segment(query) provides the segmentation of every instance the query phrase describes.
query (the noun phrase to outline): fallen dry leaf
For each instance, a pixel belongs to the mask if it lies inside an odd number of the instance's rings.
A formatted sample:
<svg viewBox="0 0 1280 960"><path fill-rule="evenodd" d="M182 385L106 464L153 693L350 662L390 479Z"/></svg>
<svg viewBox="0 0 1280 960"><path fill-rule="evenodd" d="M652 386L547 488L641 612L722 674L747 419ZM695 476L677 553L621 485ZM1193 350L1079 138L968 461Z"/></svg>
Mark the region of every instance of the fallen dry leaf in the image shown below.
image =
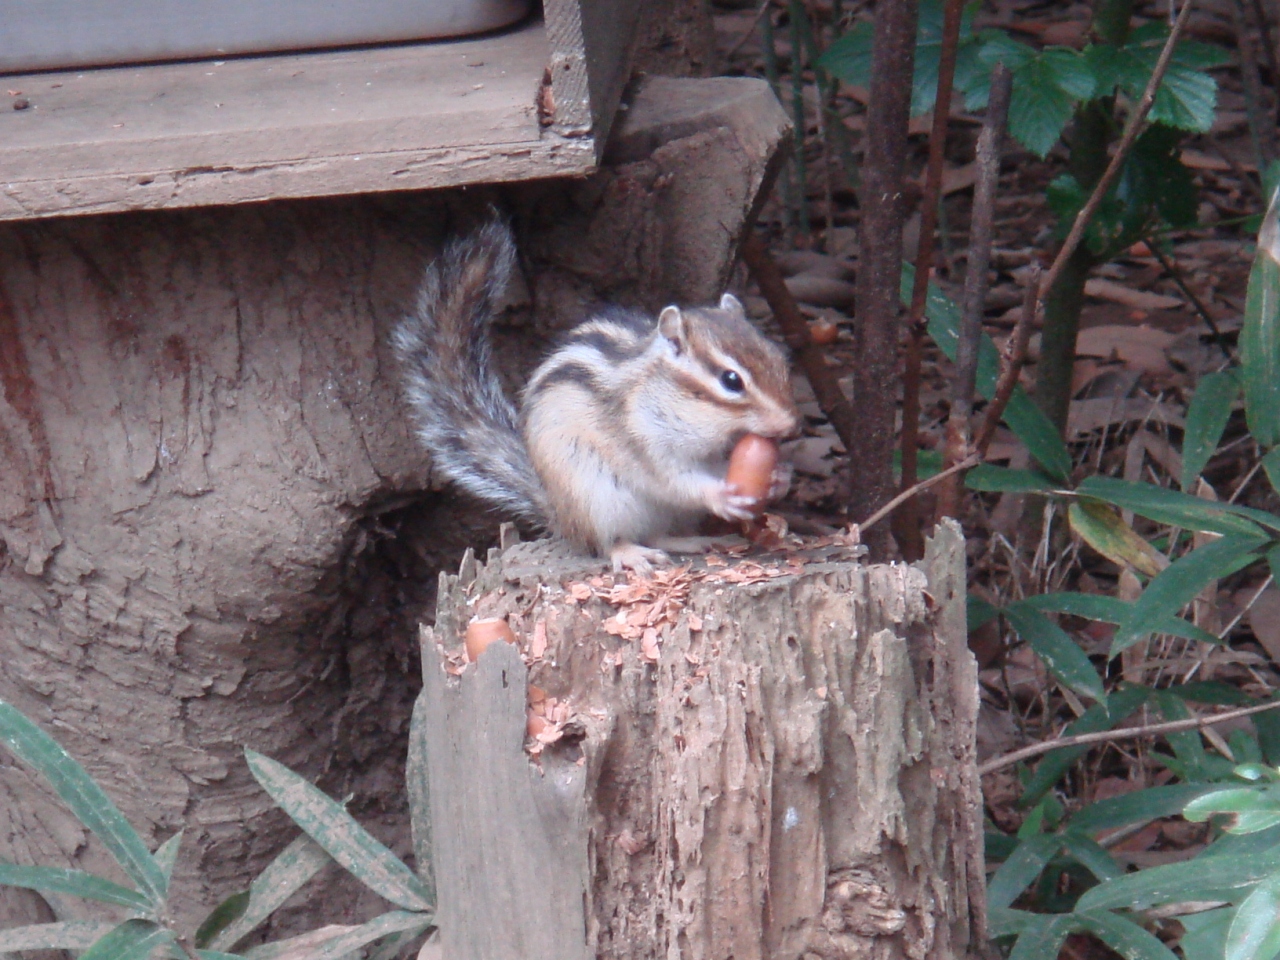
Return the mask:
<svg viewBox="0 0 1280 960"><path fill-rule="evenodd" d="M1185 306L1184 301L1179 298L1134 289L1113 281L1102 278L1090 278L1085 284L1085 292L1087 296L1110 301L1129 307L1144 310L1157 310L1178 309Z"/></svg>

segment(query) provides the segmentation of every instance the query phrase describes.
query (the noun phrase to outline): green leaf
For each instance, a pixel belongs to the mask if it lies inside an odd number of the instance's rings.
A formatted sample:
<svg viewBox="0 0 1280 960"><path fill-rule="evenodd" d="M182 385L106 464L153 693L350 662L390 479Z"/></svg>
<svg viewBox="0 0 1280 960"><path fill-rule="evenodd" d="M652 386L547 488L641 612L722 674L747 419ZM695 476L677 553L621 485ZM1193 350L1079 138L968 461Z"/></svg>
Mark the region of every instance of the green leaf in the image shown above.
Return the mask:
<svg viewBox="0 0 1280 960"><path fill-rule="evenodd" d="M1036 919L1026 922L1009 956L1009 960L1046 960L1057 957L1062 946L1066 939L1077 927L1077 920L1073 914L1057 914L1055 915L1034 915Z"/></svg>
<svg viewBox="0 0 1280 960"><path fill-rule="evenodd" d="M1204 795L1188 804L1183 814L1186 819L1198 822L1203 821L1214 815L1230 815L1234 820L1227 830L1234 834L1245 834L1256 833L1280 824L1280 797L1273 788L1244 787L1221 790Z"/></svg>
<svg viewBox="0 0 1280 960"><path fill-rule="evenodd" d="M82 871L65 868L23 866L0 862L0 884L36 890L52 891L118 905L138 912L151 912L152 904L143 894L110 881Z"/></svg>
<svg viewBox="0 0 1280 960"><path fill-rule="evenodd" d="M1157 938L1137 924L1122 916L1104 911L1081 912L1077 911L1075 915L1081 926L1127 960L1178 960L1175 954Z"/></svg>
<svg viewBox="0 0 1280 960"><path fill-rule="evenodd" d="M172 934L151 921L132 919L120 924L102 937L80 956L80 960L148 960L152 951L172 942Z"/></svg>
<svg viewBox="0 0 1280 960"><path fill-rule="evenodd" d="M232 948L277 909L331 861L329 855L310 837L304 834L293 841L264 869L252 883L248 892L249 899L241 915L212 935L207 944L210 948L224 950Z"/></svg>
<svg viewBox="0 0 1280 960"><path fill-rule="evenodd" d="M1216 789L1212 785L1177 784L1153 787L1098 801L1081 809L1070 819L1070 828L1075 831L1091 833L1147 822L1179 814L1189 802Z"/></svg>
<svg viewBox="0 0 1280 960"><path fill-rule="evenodd" d="M1013 77L1014 81L1008 113L1008 131L1017 140L1042 159L1057 142L1065 125L1072 117L1078 98L1058 84L1058 73L1042 53L1014 70ZM1092 77L1088 84L1092 88Z"/></svg>
<svg viewBox="0 0 1280 960"><path fill-rule="evenodd" d="M1280 447L1276 447L1262 457L1261 463L1264 469L1272 486L1273 490L1280 491Z"/></svg>
<svg viewBox="0 0 1280 960"><path fill-rule="evenodd" d="M29 950L48 950L57 949L78 951L86 949L117 926L114 921L66 921L38 924L0 930L0 955Z"/></svg>
<svg viewBox="0 0 1280 960"><path fill-rule="evenodd" d="M1032 595L1018 602L1044 612L1058 612L1097 621L1118 624L1128 616L1133 604L1129 602L1105 595L1068 592ZM1177 616L1170 616L1160 620L1153 632L1219 645L1224 642L1221 638Z"/></svg>
<svg viewBox="0 0 1280 960"><path fill-rule="evenodd" d="M1280 874L1272 874L1261 881L1253 891L1239 906L1227 934L1224 960L1273 960L1280 952Z"/></svg>
<svg viewBox="0 0 1280 960"><path fill-rule="evenodd" d="M966 486L971 489L985 492L1052 493L1056 490L1058 485L1045 475L1033 470L1006 468L988 464L979 464L966 474Z"/></svg>
<svg viewBox="0 0 1280 960"><path fill-rule="evenodd" d="M41 774L84 826L97 836L129 877L134 881L153 906L163 902L167 885L163 872L141 839L113 803L77 762L70 757L56 742L10 704L0 700L0 739L14 754Z"/></svg>
<svg viewBox="0 0 1280 960"><path fill-rule="evenodd" d="M1105 909L1145 909L1158 904L1191 901L1236 901L1243 892L1280 868L1280 848L1274 848L1232 856L1203 856L1187 861L1147 868L1101 884L1084 893L1077 904L1077 911Z"/></svg>
<svg viewBox="0 0 1280 960"><path fill-rule="evenodd" d="M338 960L370 943L390 935L412 930L420 933L432 926L435 921L429 913L391 911L357 927L338 926L330 928L330 937L319 936L314 932L286 940L264 944L245 952L246 960L270 960L291 952L305 943L307 960Z"/></svg>
<svg viewBox="0 0 1280 960"><path fill-rule="evenodd" d="M1005 615L1020 637L1029 644L1048 669L1060 682L1078 692L1095 700L1102 701L1106 696L1101 679L1082 649L1063 629L1032 607L1018 602L1005 607Z"/></svg>
<svg viewBox="0 0 1280 960"><path fill-rule="evenodd" d="M1042 470L1062 485L1069 481L1072 463L1070 454L1053 424L1021 387L1015 387L1013 394L1005 410L1003 419L1013 433L1026 447L1031 456Z"/></svg>
<svg viewBox="0 0 1280 960"><path fill-rule="evenodd" d="M869 86L874 42L874 25L869 22L860 22L832 43L817 61L818 66L851 86Z"/></svg>
<svg viewBox="0 0 1280 960"><path fill-rule="evenodd" d="M1064 852L1091 872L1098 880L1103 881L1124 875L1124 868L1101 846L1094 840L1078 830L1068 829L1061 834Z"/></svg>
<svg viewBox="0 0 1280 960"><path fill-rule="evenodd" d="M1230 415L1232 405L1241 392L1240 379L1235 370L1226 370L1201 376L1187 412L1182 453L1183 459L1180 485L1184 491L1192 492L1197 480L1218 446Z"/></svg>
<svg viewBox="0 0 1280 960"><path fill-rule="evenodd" d="M965 598L965 625L971 632L985 626L1000 615L1000 611L994 606L981 598L972 594Z"/></svg>
<svg viewBox="0 0 1280 960"><path fill-rule="evenodd" d="M1224 956L1227 933L1235 914L1235 907L1225 907L1194 914L1180 916L1179 921L1185 930L1179 944L1186 958L1220 958Z"/></svg>
<svg viewBox="0 0 1280 960"><path fill-rule="evenodd" d="M1020 934L1030 925L1043 915L1017 909L992 907L989 911L988 922L988 936L993 939Z"/></svg>
<svg viewBox="0 0 1280 960"><path fill-rule="evenodd" d="M247 748L245 753L251 772L276 803L335 860L367 886L385 899L408 910L424 911L432 908L420 879L386 847L370 835L337 803L285 766Z"/></svg>
<svg viewBox="0 0 1280 960"><path fill-rule="evenodd" d="M232 894L215 907L197 929L194 938L196 948L207 948L217 936L238 920L242 918L250 901L250 892L246 890Z"/></svg>
<svg viewBox="0 0 1280 960"><path fill-rule="evenodd" d="M1109 730L1140 707L1150 697L1151 689L1138 685L1127 685L1109 694L1105 702L1092 705L1077 719L1064 728L1062 735L1066 736ZM1053 750L1043 757L1025 786L1019 805L1025 808L1035 804L1090 747L1084 745Z"/></svg>
<svg viewBox="0 0 1280 960"><path fill-rule="evenodd" d="M1099 553L1122 567L1130 567L1152 578L1169 565L1166 557L1154 548L1125 523L1117 510L1102 502L1083 498L1068 505L1068 517L1071 528Z"/></svg>
<svg viewBox="0 0 1280 960"><path fill-rule="evenodd" d="M153 857L160 867L166 882L166 897L169 884L179 851L183 834L181 829L167 840L154 852Z"/></svg>
<svg viewBox="0 0 1280 960"><path fill-rule="evenodd" d="M1077 494L1108 502L1152 520L1197 531L1260 535L1259 524L1274 530L1280 530L1280 518L1262 511L1225 502L1207 500L1151 484L1094 475L1086 478L1076 489Z"/></svg>
<svg viewBox="0 0 1280 960"><path fill-rule="evenodd" d="M1230 575L1254 560L1259 549L1268 542L1261 536L1228 535L1200 547L1180 558L1149 583L1131 609L1128 616L1117 628L1111 649L1112 657L1152 632L1163 619L1174 614L1188 603L1213 581Z"/></svg>
<svg viewBox="0 0 1280 960"><path fill-rule="evenodd" d="M1037 834L1020 842L988 882L988 903L993 908L1009 907L1028 886L1033 883L1062 845L1061 837L1051 834Z"/></svg>
<svg viewBox="0 0 1280 960"><path fill-rule="evenodd" d="M1239 346L1247 423L1254 439L1267 450L1280 444L1280 261L1280 227L1278 223L1277 194L1273 196L1258 237L1258 245L1249 279Z"/></svg>

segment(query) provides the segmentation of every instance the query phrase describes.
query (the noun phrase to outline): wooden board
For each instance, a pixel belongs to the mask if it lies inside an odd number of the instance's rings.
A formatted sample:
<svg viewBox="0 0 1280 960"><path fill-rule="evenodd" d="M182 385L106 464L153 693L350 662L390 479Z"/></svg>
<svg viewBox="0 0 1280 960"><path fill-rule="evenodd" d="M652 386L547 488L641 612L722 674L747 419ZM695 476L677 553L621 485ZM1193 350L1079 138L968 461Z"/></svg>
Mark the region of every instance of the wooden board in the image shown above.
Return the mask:
<svg viewBox="0 0 1280 960"><path fill-rule="evenodd" d="M470 40L211 61L2 76L0 87L19 92L31 105L25 110L0 109L0 219L250 202L270 199L428 188L582 174L595 166L597 145L592 135L565 136L540 126L536 99L551 52L542 23L534 22L514 31Z"/></svg>

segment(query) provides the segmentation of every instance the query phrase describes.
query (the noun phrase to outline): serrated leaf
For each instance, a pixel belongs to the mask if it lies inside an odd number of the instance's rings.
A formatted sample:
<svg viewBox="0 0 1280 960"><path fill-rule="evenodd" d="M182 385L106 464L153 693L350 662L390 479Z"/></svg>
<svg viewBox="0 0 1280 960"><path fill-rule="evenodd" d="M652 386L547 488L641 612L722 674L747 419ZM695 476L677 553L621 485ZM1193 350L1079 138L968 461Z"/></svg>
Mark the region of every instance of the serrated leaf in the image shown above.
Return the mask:
<svg viewBox="0 0 1280 960"><path fill-rule="evenodd" d="M1261 881L1253 891L1239 906L1227 934L1224 960L1273 960L1280 952L1280 874L1273 874Z"/></svg>
<svg viewBox="0 0 1280 960"><path fill-rule="evenodd" d="M251 772L276 803L335 860L372 890L390 902L409 910L424 911L432 908L420 879L386 847L370 835L337 803L304 779L280 763L246 748L245 753Z"/></svg>
<svg viewBox="0 0 1280 960"><path fill-rule="evenodd" d="M1042 159L1057 142L1065 126L1072 117L1078 98L1059 86L1053 67L1046 63L1043 53L1018 67L1013 73L1013 84L1008 115L1008 132L1024 146Z"/></svg>
<svg viewBox="0 0 1280 960"><path fill-rule="evenodd" d="M212 936L207 945L214 949L228 950L254 929L284 903L332 860L322 847L304 833L290 843L253 881L248 892L249 897L242 914L227 926Z"/></svg>
<svg viewBox="0 0 1280 960"><path fill-rule="evenodd" d="M1249 278L1239 346L1247 423L1254 438L1265 450L1280 445L1280 228L1277 204L1278 193L1273 196L1258 237L1257 249Z"/></svg>
<svg viewBox="0 0 1280 960"><path fill-rule="evenodd" d="M1192 860L1152 867L1101 884L1084 893L1077 904L1077 911L1104 909L1146 909L1157 904L1190 901L1234 901L1257 882L1280 868L1280 847L1236 855L1202 856Z"/></svg>
<svg viewBox="0 0 1280 960"><path fill-rule="evenodd" d="M1106 695L1101 679L1084 651L1064 630L1033 607L1018 602L1005 607L1004 614L1020 637L1027 642L1053 676L1066 686L1094 700L1103 701Z"/></svg>
<svg viewBox="0 0 1280 960"><path fill-rule="evenodd" d="M29 950L85 950L118 925L113 921L65 921L38 924L0 930L0 955Z"/></svg>
<svg viewBox="0 0 1280 960"><path fill-rule="evenodd" d="M1196 386L1196 390L1187 411L1182 452L1183 461L1180 485L1184 491L1191 492L1204 468L1217 449L1231 412L1232 405L1240 393L1240 378L1234 369L1203 375Z"/></svg>
<svg viewBox="0 0 1280 960"><path fill-rule="evenodd" d="M1127 960L1178 960L1175 954L1157 938L1140 926L1127 918L1105 911L1080 912L1076 911L1075 915L1081 926Z"/></svg>
<svg viewBox="0 0 1280 960"><path fill-rule="evenodd" d="M151 921L132 919L120 924L102 937L80 956L80 960L148 960L152 951L172 942L172 934Z"/></svg>
<svg viewBox="0 0 1280 960"><path fill-rule="evenodd" d="M147 897L136 891L86 872L67 868L24 866L0 862L0 884L36 890L51 891L113 904L141 912L150 912L153 906Z"/></svg>
<svg viewBox="0 0 1280 960"><path fill-rule="evenodd" d="M1077 494L1104 501L1152 520L1197 531L1230 534L1261 535L1260 525L1273 530L1280 530L1280 518L1262 511L1220 501L1211 501L1151 484L1094 475L1087 478L1076 487Z"/></svg>
<svg viewBox="0 0 1280 960"><path fill-rule="evenodd" d="M1243 536L1234 534L1222 537L1196 549L1180 558L1149 583L1135 602L1125 620L1118 626L1110 649L1113 656L1150 634L1163 619L1174 614L1194 598L1213 581L1227 577L1257 559L1257 553L1268 541L1262 536Z"/></svg>
<svg viewBox="0 0 1280 960"><path fill-rule="evenodd" d="M155 907L163 901L167 885L163 872L141 839L113 803L77 762L73 759L47 734L9 703L0 700L0 740L20 759L41 774L81 823L98 837L117 862Z"/></svg>
<svg viewBox="0 0 1280 960"><path fill-rule="evenodd" d="M312 960L337 960L383 937L411 930L424 931L434 924L431 914L402 911L391 911L357 927L337 927L316 931L286 940L264 944L246 952L246 960L274 960L285 957Z"/></svg>
<svg viewBox="0 0 1280 960"><path fill-rule="evenodd" d="M1025 889L1033 883L1061 846L1060 838L1052 834L1038 834L1021 842L999 867L988 883L988 903L993 908L1009 907Z"/></svg>
<svg viewBox="0 0 1280 960"><path fill-rule="evenodd" d="M833 42L817 61L818 67L852 86L869 86L874 42L874 25L869 22L861 22L856 24L842 36Z"/></svg>
<svg viewBox="0 0 1280 960"><path fill-rule="evenodd" d="M1179 814L1189 802L1216 789L1212 785L1177 784L1152 787L1098 801L1083 808L1070 818L1069 827L1073 830L1091 833L1147 822Z"/></svg>
<svg viewBox="0 0 1280 960"><path fill-rule="evenodd" d="M1034 915L1036 919L1026 922L1009 956L1009 960L1045 960L1057 957L1062 946L1066 939L1077 927L1077 922L1073 914L1058 914L1054 915Z"/></svg>
<svg viewBox="0 0 1280 960"><path fill-rule="evenodd" d="M1124 522L1118 510L1100 502L1083 498L1068 505L1068 517L1071 528L1095 550L1121 567L1130 567L1149 577L1154 577L1169 564L1169 560Z"/></svg>
<svg viewBox="0 0 1280 960"><path fill-rule="evenodd" d="M1001 467L989 464L979 464L966 474L966 486L971 489L984 492L1051 493L1057 489L1057 485L1048 477L1036 471L1031 470Z"/></svg>

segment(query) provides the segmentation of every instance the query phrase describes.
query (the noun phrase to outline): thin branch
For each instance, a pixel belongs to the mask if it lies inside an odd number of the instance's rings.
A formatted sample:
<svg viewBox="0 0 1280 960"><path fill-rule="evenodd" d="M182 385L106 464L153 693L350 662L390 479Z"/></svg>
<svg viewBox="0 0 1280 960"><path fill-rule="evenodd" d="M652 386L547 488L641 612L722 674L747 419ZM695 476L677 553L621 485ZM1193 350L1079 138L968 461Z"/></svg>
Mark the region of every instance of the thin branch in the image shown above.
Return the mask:
<svg viewBox="0 0 1280 960"><path fill-rule="evenodd" d="M856 526L861 530L865 530L882 520L904 502L955 474L978 465L980 458L970 457L924 480L918 482L908 489L903 491L874 512L865 520Z"/></svg>
<svg viewBox="0 0 1280 960"><path fill-rule="evenodd" d="M979 766L979 775L983 776L1024 760L1063 748L1132 739L1204 728L1228 721L1280 708L1280 699L1267 703L1225 712L1218 714L1129 728L1068 736L1032 745L997 757Z"/></svg>
<svg viewBox="0 0 1280 960"><path fill-rule="evenodd" d="M1067 262L1083 239L1085 230L1113 183L1139 134L1154 102L1155 96L1169 66L1177 42L1188 20L1193 4L1188 0L1179 14L1167 38L1148 83L1139 102L1129 115L1123 133L1106 169L1094 188L1087 202L1077 215L1070 231L1041 286L1041 291L1045 294L1052 290Z"/></svg>
<svg viewBox="0 0 1280 960"><path fill-rule="evenodd" d="M1159 249L1154 239L1149 235L1143 238L1150 251L1186 297L1190 300L1194 308L1212 332L1215 342L1229 361L1233 356L1223 334L1205 305L1186 283L1178 266Z"/></svg>
<svg viewBox="0 0 1280 960"><path fill-rule="evenodd" d="M924 189L920 207L921 217L912 294L907 320L907 347L905 363L900 444L901 456L901 489L908 489L916 484L919 435L920 391L926 330L924 317L929 281L935 256L935 244L954 76L964 0L945 0L938 76L930 137ZM923 555L923 541L916 500L910 499L894 519L895 536L905 560L917 560Z"/></svg>
<svg viewBox="0 0 1280 960"><path fill-rule="evenodd" d="M984 457L1016 386L1026 359L1041 287L1039 282L1040 268L1036 263L1025 294L1021 313L1013 331L1008 339L1001 365L1001 372L993 398L987 408L974 445L979 456Z"/></svg>
<svg viewBox="0 0 1280 960"><path fill-rule="evenodd" d="M792 350L814 391L816 400L848 451L857 450L854 431L855 415L852 405L839 386L833 369L826 364L826 351L813 343L807 323L785 285L781 271L758 236L750 232L742 243L741 252L743 260L770 307L788 345Z"/></svg>

